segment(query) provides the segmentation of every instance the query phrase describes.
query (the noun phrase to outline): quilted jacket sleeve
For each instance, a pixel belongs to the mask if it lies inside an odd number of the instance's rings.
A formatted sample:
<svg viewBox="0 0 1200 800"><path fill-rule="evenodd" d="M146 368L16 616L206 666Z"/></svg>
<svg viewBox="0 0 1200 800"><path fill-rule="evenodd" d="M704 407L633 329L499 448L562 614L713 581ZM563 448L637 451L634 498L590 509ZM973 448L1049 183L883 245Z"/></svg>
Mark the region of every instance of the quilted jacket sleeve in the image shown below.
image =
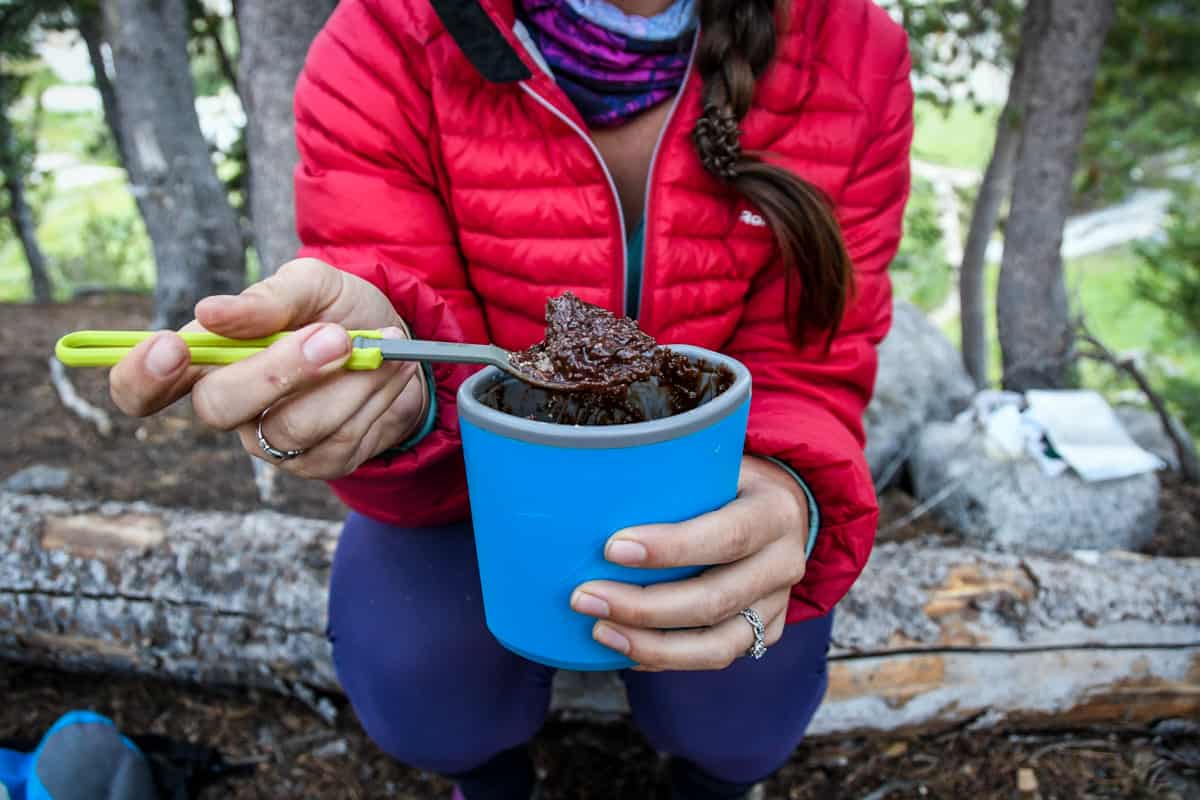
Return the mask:
<svg viewBox="0 0 1200 800"><path fill-rule="evenodd" d="M844 596L863 569L872 547L878 519L878 506L864 451L863 415L873 390L877 364L876 348L891 324L891 286L886 270L898 247L909 189L909 153L912 134L912 95L908 52L900 34L886 70L872 77L864 70L869 102L874 104L874 130L859 153L848 184L837 199L836 210L856 273L857 291L828 353L819 340L800 347L789 338L784 316L784 274L778 267L761 277L751 293L741 325L726 350L749 366L755 379L746 451L762 456L778 458L795 469L808 483L820 509L820 531L802 582L793 588L788 622L824 615Z"/></svg>
<svg viewBox="0 0 1200 800"><path fill-rule="evenodd" d="M428 65L421 56L421 43L400 39L376 22L367 3L342 3L313 45L294 94L299 165L295 178L297 224L304 256L316 258L370 281L386 294L417 337L447 341L487 341L484 318L467 280L451 223L438 191L434 163L426 146L434 121L426 88L429 84ZM349 507L390 523L411 526L437 525L467 517L467 495L454 395L471 368L438 363L434 368L438 414L433 431L411 450L371 461L349 476L330 484Z"/></svg>

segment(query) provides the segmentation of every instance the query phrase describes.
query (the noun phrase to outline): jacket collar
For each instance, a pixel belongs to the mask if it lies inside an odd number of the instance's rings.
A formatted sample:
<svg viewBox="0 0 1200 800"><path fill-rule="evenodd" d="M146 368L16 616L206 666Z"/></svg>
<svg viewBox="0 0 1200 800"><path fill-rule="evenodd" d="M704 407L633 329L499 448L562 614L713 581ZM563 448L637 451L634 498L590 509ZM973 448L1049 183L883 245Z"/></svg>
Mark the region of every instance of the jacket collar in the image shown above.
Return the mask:
<svg viewBox="0 0 1200 800"><path fill-rule="evenodd" d="M514 35L513 29L516 18L513 0L429 0L443 25L467 58L486 80L495 83L515 83L531 79L539 80L537 64ZM822 23L827 14L815 12L825 4L801 0L790 4L783 23L785 36L799 36L802 54L807 57L811 25Z"/></svg>
<svg viewBox="0 0 1200 800"><path fill-rule="evenodd" d="M518 51L511 31L516 18L512 0L431 0L432 5L445 28L474 67L489 81L496 83L513 83L529 79L532 74L529 66Z"/></svg>

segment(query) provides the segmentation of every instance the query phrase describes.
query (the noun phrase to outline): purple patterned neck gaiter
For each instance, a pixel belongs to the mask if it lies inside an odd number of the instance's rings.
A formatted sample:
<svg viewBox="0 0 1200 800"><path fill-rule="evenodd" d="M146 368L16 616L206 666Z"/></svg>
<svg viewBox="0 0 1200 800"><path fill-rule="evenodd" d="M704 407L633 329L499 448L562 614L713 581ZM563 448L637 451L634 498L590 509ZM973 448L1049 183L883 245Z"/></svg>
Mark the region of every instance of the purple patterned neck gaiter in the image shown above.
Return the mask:
<svg viewBox="0 0 1200 800"><path fill-rule="evenodd" d="M516 0L517 11L557 81L576 106L589 126L597 128L615 127L673 96L679 89L686 75L694 28L671 38L640 38L606 28L580 15L567 0Z"/></svg>

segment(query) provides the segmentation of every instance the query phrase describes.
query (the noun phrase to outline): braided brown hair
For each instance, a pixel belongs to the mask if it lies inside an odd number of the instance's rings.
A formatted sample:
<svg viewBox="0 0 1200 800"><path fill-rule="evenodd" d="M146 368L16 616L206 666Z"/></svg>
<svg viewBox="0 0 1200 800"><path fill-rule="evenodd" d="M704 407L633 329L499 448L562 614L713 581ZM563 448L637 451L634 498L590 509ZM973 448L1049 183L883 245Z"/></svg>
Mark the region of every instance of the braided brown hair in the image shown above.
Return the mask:
<svg viewBox="0 0 1200 800"><path fill-rule="evenodd" d="M759 154L742 151L740 124L751 107L756 82L775 56L777 40L776 13L785 0L699 0L701 36L696 57L697 68L704 81L703 111L692 136L705 169L715 177L735 188L762 213L775 235L787 272L787 292L791 333L800 341L812 333L825 332L829 343L836 333L853 287L852 265L829 202L819 189L782 167L768 163Z"/></svg>

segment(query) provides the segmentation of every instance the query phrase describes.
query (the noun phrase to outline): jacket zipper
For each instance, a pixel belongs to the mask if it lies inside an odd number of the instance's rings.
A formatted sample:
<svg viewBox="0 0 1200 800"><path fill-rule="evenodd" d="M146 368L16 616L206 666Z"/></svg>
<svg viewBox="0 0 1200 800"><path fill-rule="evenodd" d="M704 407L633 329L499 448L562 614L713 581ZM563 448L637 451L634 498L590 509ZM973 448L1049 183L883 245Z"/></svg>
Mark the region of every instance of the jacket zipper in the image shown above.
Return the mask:
<svg viewBox="0 0 1200 800"><path fill-rule="evenodd" d="M625 221L615 181L598 148L590 137L575 121L542 96L524 81L518 84L524 91L580 135L588 145L604 173L610 189L617 217L620 224L621 240L619 249L621 256L623 282L619 289L620 307L625 307L625 290L628 280L627 234Z"/></svg>
<svg viewBox="0 0 1200 800"><path fill-rule="evenodd" d="M664 123L661 128L652 153L647 175L643 209L643 230L641 260L641 274L636 301L636 307L631 315L626 309L627 315L633 316L645 325L646 321L641 318L647 274L647 255L651 229L650 221L650 203L654 175L660 148L669 130L680 102L686 91L691 76L698 45L700 33L698 28L694 36L684 78L673 100ZM629 278L627 263L625 277L627 286Z"/></svg>
<svg viewBox="0 0 1200 800"><path fill-rule="evenodd" d="M540 94L525 81L520 81L519 86L540 104L565 123L585 140L605 175L609 185L616 213L620 224L621 238L620 246L623 279L618 295L624 314L635 318L639 316L643 301L646 272L646 254L650 231L650 226L644 222L642 248L642 271L635 308L629 308L626 301L630 279L628 252L628 234L623 211L615 181L602 155L592 139L576 122ZM654 173L659 151L672 122L681 99L686 90L694 63L699 35L699 30L694 37L683 82L673 100L667 116L660 130L651 156L644 193L643 221L648 221Z"/></svg>

